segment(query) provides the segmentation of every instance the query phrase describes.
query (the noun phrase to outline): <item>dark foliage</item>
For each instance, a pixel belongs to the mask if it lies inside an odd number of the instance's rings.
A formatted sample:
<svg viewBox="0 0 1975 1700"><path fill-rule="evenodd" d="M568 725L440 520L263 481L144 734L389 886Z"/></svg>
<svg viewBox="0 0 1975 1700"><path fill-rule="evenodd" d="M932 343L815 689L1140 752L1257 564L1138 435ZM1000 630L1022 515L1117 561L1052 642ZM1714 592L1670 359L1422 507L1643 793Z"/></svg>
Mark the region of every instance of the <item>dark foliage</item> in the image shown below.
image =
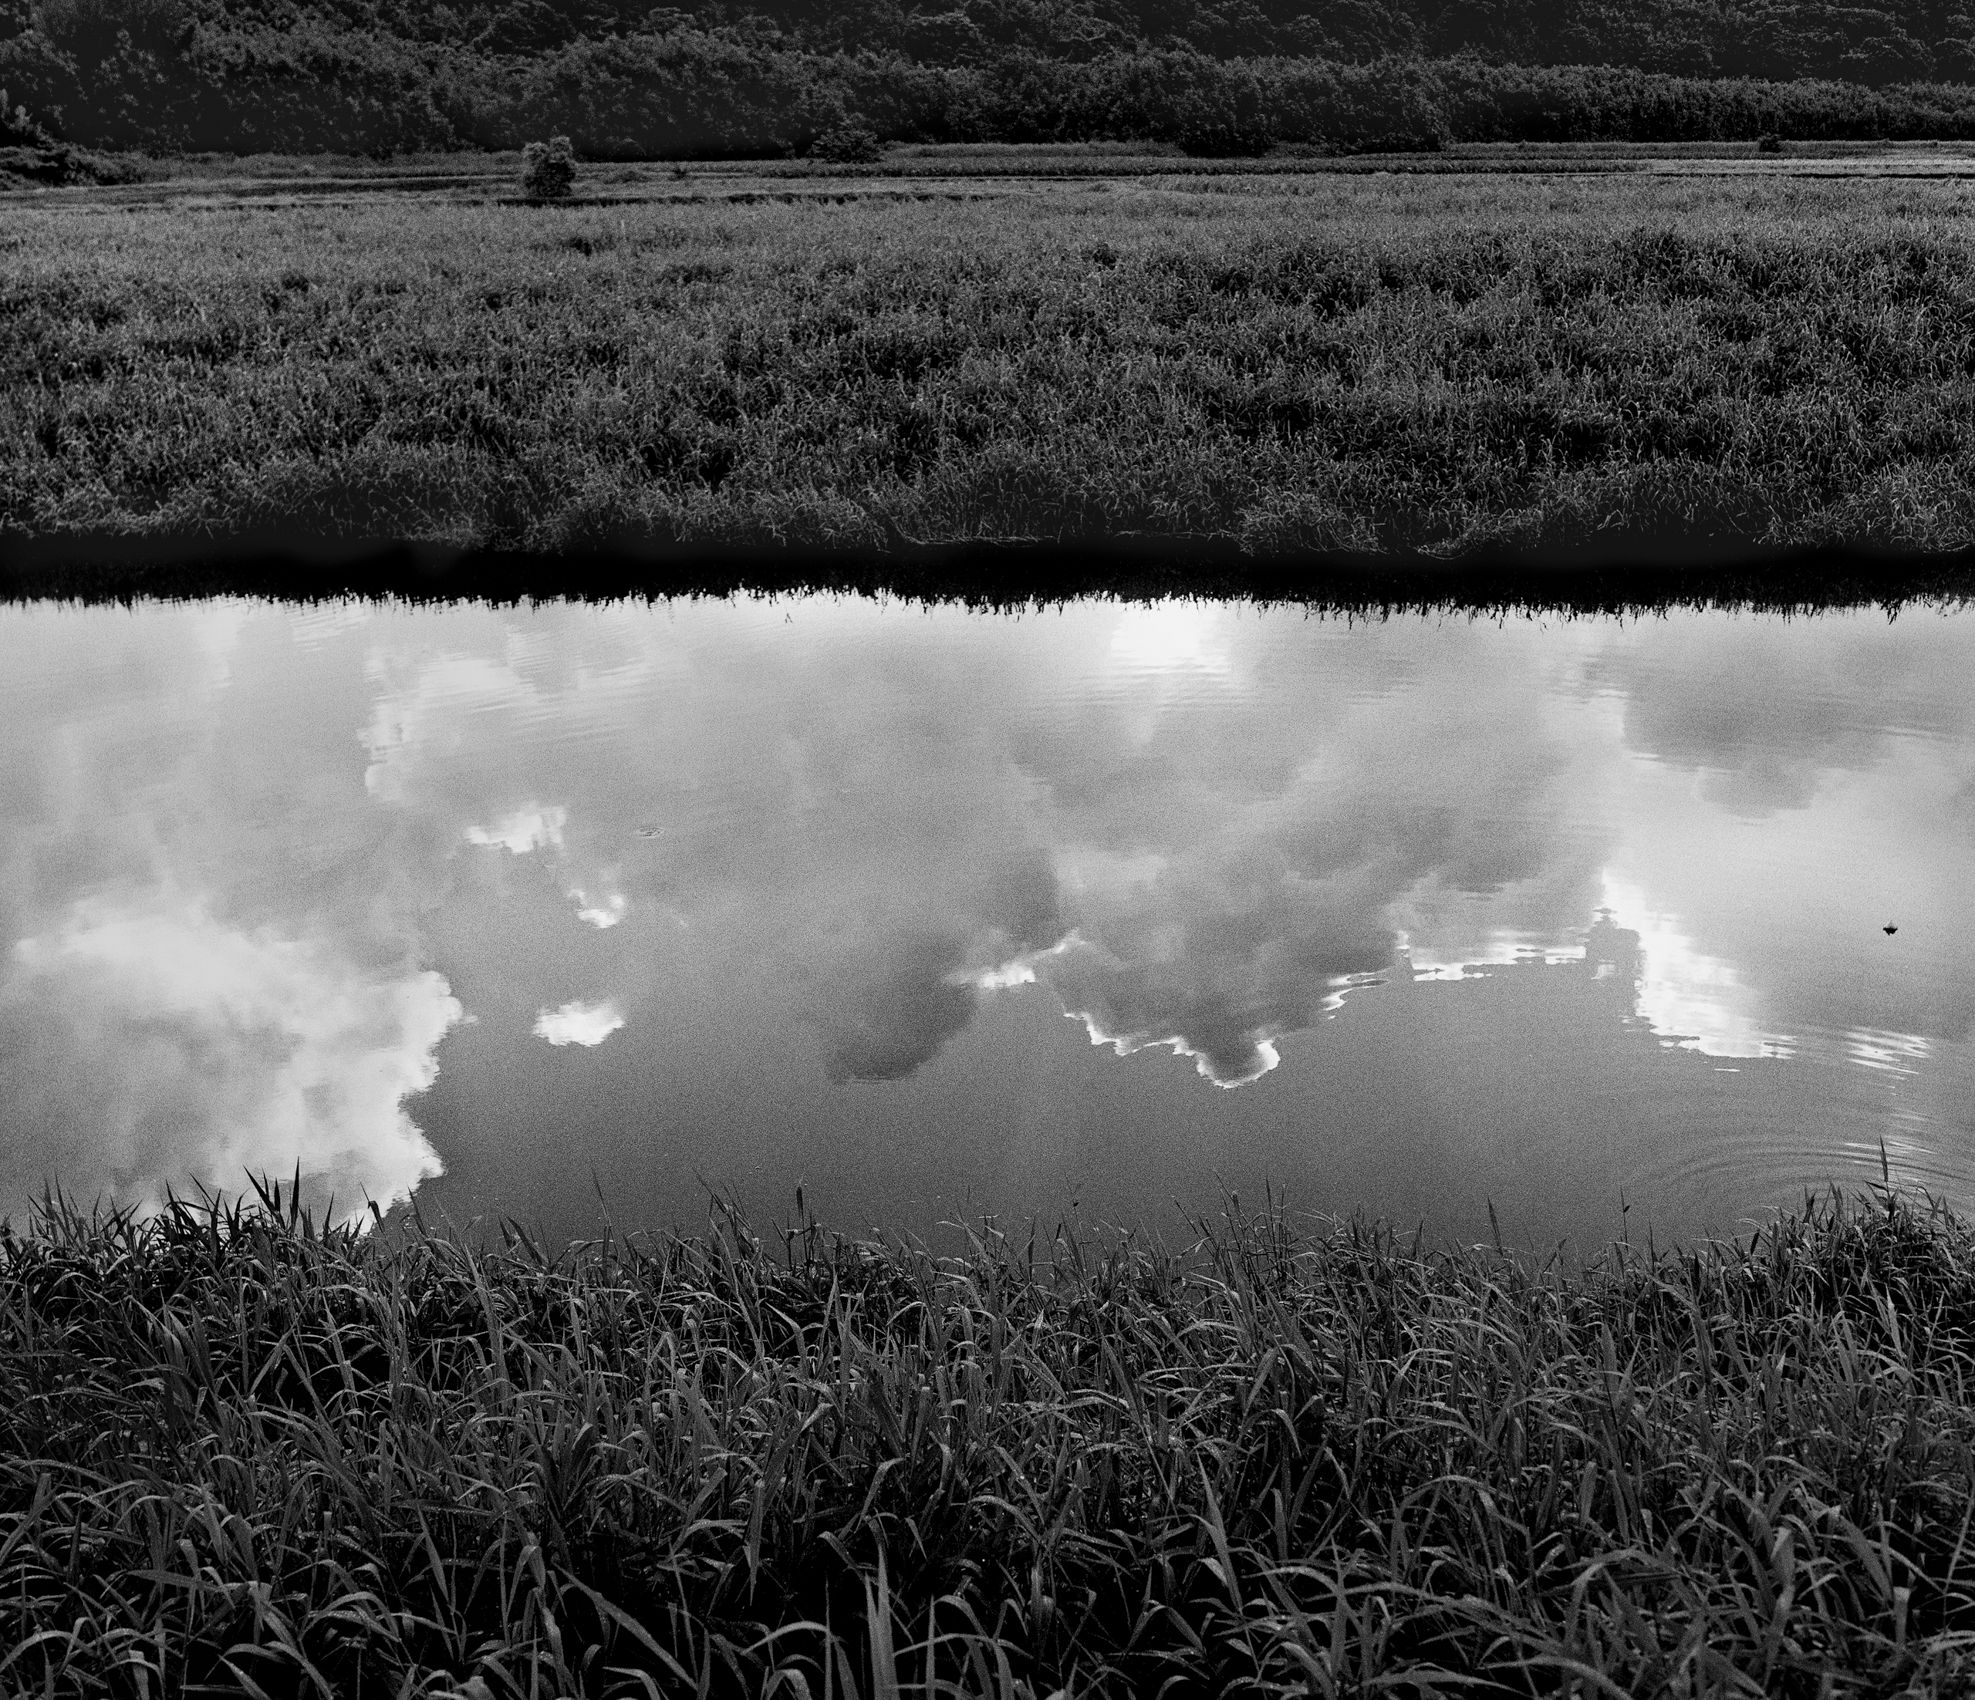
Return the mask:
<svg viewBox="0 0 1975 1700"><path fill-rule="evenodd" d="M9 181L57 186L94 183L124 183L138 180L138 168L124 159L58 143L44 142L33 145L0 144L0 184Z"/></svg>
<svg viewBox="0 0 1975 1700"><path fill-rule="evenodd" d="M1470 140L1960 137L1975 133L1975 25L1961 0L1891 0L1855 7L1828 0L1561 0L1501 0L1456 6L1441 0L1343 0L1313 11L1306 0L962 0L941 10L874 0L698 0L653 9L638 0L0 0L0 145L46 142L156 150L396 152L466 146L516 148L528 137L565 132L581 157L769 156L814 150L821 136L867 130L875 141L1155 139L1205 157L1253 154L1281 141L1389 149Z"/></svg>
<svg viewBox="0 0 1975 1700"><path fill-rule="evenodd" d="M574 179L574 161L568 136L559 135L546 142L531 142L523 148L522 190L527 196L540 199L561 199L570 194Z"/></svg>
<svg viewBox="0 0 1975 1700"><path fill-rule="evenodd" d="M27 1237L0 1224L0 1630L11 1693L73 1696L201 1693L641 1696L878 1693L1149 1695L1675 1693L1704 1649L1715 1691L1793 1696L1968 1692L1971 1330L1975 1288L1968 1223L1885 1189L1788 1213L1744 1244L1647 1253L1616 1245L1581 1275L1485 1252L1428 1254L1363 1217L1306 1235L1280 1209L1193 1223L1185 1249L1058 1228L1042 1252L983 1223L962 1258L830 1235L810 1217L765 1236L718 1204L708 1233L549 1250L509 1223L500 1247L328 1225L263 1183L258 1206L172 1204L148 1222L49 1203Z"/></svg>
<svg viewBox="0 0 1975 1700"><path fill-rule="evenodd" d="M808 156L829 163L851 164L875 162L883 157L883 147L877 135L867 125L845 124L833 127L815 139L808 149Z"/></svg>

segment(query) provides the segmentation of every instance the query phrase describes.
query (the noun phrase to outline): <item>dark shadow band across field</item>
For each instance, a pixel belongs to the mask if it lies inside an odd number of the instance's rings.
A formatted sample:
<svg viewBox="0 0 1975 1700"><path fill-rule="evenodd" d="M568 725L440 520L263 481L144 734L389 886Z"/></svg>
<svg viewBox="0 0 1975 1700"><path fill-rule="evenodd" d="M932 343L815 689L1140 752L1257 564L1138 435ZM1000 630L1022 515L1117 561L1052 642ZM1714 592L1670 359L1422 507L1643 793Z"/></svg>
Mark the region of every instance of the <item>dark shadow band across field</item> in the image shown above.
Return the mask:
<svg viewBox="0 0 1975 1700"><path fill-rule="evenodd" d="M173 167L155 181L21 195L0 238L0 545L98 536L211 545L273 534L555 554L773 549L894 555L994 542L1201 540L1263 558L1310 551L1447 556L1605 548L1644 538L1752 548L1965 549L1975 538L1975 272L1964 149L1831 146L1821 152L1485 149L1378 158L1202 162L1133 151L905 150L879 168L757 164L586 168L577 204L539 204L438 158L367 172Z"/></svg>
<svg viewBox="0 0 1975 1700"><path fill-rule="evenodd" d="M1677 1252L1620 1245L1575 1274L1478 1251L1429 1254L1363 1219L1302 1234L1281 1209L1227 1214L1179 1251L1059 1233L1042 1249L980 1224L963 1256L841 1239L808 1219L760 1236L729 1211L704 1236L610 1241L549 1256L517 1231L492 1250L422 1229L391 1238L321 1225L268 1186L252 1208L176 1205L147 1222L50 1206L26 1236L0 1232L0 1683L33 1694L941 1696L1952 1694L1974 1680L1975 1231L1940 1205L1884 1190L1806 1201L1745 1241Z"/></svg>

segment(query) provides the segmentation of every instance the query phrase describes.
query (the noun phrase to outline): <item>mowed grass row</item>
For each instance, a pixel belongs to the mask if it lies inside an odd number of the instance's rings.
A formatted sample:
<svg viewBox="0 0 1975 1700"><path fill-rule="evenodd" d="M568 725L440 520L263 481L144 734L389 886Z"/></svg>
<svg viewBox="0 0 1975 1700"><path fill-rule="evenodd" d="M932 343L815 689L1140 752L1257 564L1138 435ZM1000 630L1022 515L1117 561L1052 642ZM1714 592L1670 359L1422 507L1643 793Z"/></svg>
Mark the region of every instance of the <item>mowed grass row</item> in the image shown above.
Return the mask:
<svg viewBox="0 0 1975 1700"><path fill-rule="evenodd" d="M1185 1251L1059 1233L1043 1255L983 1223L960 1259L827 1236L812 1221L761 1240L729 1212L705 1237L609 1242L548 1256L517 1232L492 1249L421 1231L393 1244L315 1225L269 1188L251 1208L177 1205L149 1223L53 1208L31 1236L0 1239L0 1691L25 1695L898 1697L1317 1695L1829 1696L1966 1693L1975 1673L1969 1374L1975 1366L1975 1232L1941 1208L1888 1194L1807 1202L1746 1243L1678 1254L1618 1248L1576 1277L1482 1251L1424 1256L1362 1220L1299 1238L1280 1209L1228 1212Z"/></svg>
<svg viewBox="0 0 1975 1700"><path fill-rule="evenodd" d="M709 200L613 206L11 207L0 235L0 530L225 535L271 529L564 551L630 541L899 548L964 539L1146 534L1235 538L1251 549L1559 546L1617 533L1938 547L1975 542L1975 252L1967 189L1956 182L1450 178L1217 177L1033 189L985 199Z"/></svg>

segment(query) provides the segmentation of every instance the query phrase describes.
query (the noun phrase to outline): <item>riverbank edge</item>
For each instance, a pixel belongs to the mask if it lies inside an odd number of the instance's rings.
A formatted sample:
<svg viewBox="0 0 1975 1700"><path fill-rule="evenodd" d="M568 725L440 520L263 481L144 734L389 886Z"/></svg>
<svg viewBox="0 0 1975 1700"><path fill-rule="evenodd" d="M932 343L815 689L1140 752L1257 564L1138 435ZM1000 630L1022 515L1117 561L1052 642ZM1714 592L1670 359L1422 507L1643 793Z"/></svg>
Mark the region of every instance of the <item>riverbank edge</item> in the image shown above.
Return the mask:
<svg viewBox="0 0 1975 1700"><path fill-rule="evenodd" d="M252 1205L174 1201L150 1222L48 1202L32 1233L0 1238L0 1635L10 1685L43 1693L390 1692L448 1696L815 1693L1049 1695L1346 1693L1942 1693L1975 1675L1975 1407L1975 1232L1941 1202L1880 1186L1787 1209L1746 1240L1677 1249L1619 1244L1576 1276L1486 1247L1434 1254L1364 1216L1307 1231L1276 1200L1245 1214L1236 1198L1180 1252L1069 1227L975 1225L964 1258L832 1235L805 1213L763 1234L714 1199L705 1236L642 1236L550 1253L511 1223L491 1250L423 1223L389 1247L263 1183Z"/></svg>

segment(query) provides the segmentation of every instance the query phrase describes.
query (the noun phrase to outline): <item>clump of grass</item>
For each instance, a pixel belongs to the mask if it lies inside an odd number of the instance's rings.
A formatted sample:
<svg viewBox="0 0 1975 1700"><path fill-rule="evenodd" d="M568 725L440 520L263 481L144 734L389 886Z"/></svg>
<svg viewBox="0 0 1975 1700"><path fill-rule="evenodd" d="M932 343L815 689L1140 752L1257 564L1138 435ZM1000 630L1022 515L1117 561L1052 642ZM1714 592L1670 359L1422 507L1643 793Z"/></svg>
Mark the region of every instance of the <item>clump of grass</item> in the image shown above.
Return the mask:
<svg viewBox="0 0 1975 1700"><path fill-rule="evenodd" d="M574 157L569 136L556 136L545 142L530 142L524 146L521 183L524 194L537 199L562 199L570 194L574 180Z"/></svg>
<svg viewBox="0 0 1975 1700"><path fill-rule="evenodd" d="M1743 1244L1643 1254L1622 1245L1575 1275L1483 1251L1425 1255L1363 1219L1300 1235L1279 1205L1197 1223L1185 1249L1059 1230L1042 1257L984 1221L958 1259L828 1234L808 1216L770 1236L716 1207L707 1234L545 1250L511 1222L491 1248L417 1224L401 1238L322 1224L266 1183L252 1205L174 1201L150 1221L45 1200L30 1234L0 1233L0 1685L22 1694L993 1696L1840 1694L1941 1692L1975 1677L1974 1511L1975 1232L1933 1199L1812 1197Z"/></svg>

